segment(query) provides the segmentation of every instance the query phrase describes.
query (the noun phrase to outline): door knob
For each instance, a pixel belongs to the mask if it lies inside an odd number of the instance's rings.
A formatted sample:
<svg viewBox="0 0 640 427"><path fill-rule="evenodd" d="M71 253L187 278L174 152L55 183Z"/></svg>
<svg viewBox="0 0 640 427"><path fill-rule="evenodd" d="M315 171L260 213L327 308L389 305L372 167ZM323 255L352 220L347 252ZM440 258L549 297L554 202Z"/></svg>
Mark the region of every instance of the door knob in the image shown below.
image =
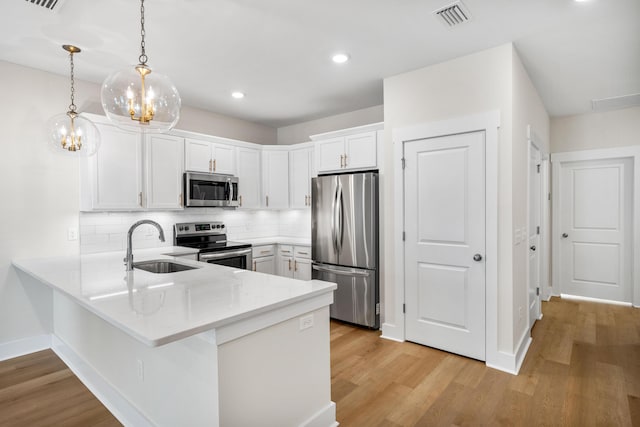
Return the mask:
<svg viewBox="0 0 640 427"><path fill-rule="evenodd" d="M479 254L475 254L473 257L473 260L477 262L481 261L483 257Z"/></svg>
<svg viewBox="0 0 640 427"><path fill-rule="evenodd" d="M530 248L530 250L535 251L536 250L536 246L534 245L533 244Z"/></svg>
<svg viewBox="0 0 640 427"><path fill-rule="evenodd" d="M562 236L562 238L567 238L568 236L568 234L567 233L563 233Z"/></svg>

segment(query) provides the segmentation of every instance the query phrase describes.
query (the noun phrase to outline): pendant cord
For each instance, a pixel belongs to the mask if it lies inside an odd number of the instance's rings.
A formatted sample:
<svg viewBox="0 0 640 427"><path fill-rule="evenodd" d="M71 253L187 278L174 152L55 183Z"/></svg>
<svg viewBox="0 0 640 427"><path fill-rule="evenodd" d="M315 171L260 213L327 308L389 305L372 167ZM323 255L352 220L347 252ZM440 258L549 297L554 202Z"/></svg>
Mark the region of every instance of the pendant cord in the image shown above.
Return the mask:
<svg viewBox="0 0 640 427"><path fill-rule="evenodd" d="M75 104L75 98L74 75L74 67L73 52L70 52L70 80L71 84L70 89L70 95L71 103L69 106L69 112L74 113L76 113L77 108Z"/></svg>
<svg viewBox="0 0 640 427"><path fill-rule="evenodd" d="M140 22L141 26L141 54L139 58L140 65L146 65L148 58L145 51L145 36L146 34L144 24L145 24L144 11L144 0L141 0L141 6L140 8L141 18Z"/></svg>

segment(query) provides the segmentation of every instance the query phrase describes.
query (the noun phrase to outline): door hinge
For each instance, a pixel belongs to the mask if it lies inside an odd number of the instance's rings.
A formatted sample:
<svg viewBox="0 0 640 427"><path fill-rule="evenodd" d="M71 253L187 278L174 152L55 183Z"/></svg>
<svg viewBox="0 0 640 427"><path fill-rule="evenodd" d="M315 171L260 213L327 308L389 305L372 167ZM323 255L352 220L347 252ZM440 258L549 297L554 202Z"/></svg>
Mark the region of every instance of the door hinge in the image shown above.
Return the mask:
<svg viewBox="0 0 640 427"><path fill-rule="evenodd" d="M551 194L549 191L548 195L548 199L550 202L551 198Z"/></svg>
<svg viewBox="0 0 640 427"><path fill-rule="evenodd" d="M540 172L541 165L539 164L536 165L537 169L537 173L541 173Z"/></svg>
<svg viewBox="0 0 640 427"><path fill-rule="evenodd" d="M540 294L540 289L538 286L536 289L536 296L539 296Z"/></svg>
<svg viewBox="0 0 640 427"><path fill-rule="evenodd" d="M403 230L402 235L402 241L405 241L406 235L406 234Z"/></svg>
<svg viewBox="0 0 640 427"><path fill-rule="evenodd" d="M406 313L406 306L403 302L403 313Z"/></svg>
<svg viewBox="0 0 640 427"><path fill-rule="evenodd" d="M376 303L375 310L376 315L379 315L380 313L380 303Z"/></svg>
<svg viewBox="0 0 640 427"><path fill-rule="evenodd" d="M536 234L539 235L540 233L540 226L537 226L536 229Z"/></svg>
<svg viewBox="0 0 640 427"><path fill-rule="evenodd" d="M404 156L401 160L402 165L402 169L405 169L406 164Z"/></svg>

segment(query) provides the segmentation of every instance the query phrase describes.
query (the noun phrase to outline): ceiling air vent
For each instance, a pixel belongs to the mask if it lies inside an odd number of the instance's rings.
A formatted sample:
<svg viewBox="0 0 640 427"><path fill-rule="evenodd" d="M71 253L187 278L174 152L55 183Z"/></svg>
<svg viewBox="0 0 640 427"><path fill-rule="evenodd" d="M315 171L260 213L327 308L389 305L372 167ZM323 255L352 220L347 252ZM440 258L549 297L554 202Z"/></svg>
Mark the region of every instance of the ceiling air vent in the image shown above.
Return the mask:
<svg viewBox="0 0 640 427"><path fill-rule="evenodd" d="M439 19L442 23L449 27L453 27L467 22L471 20L471 16L468 10L461 1L457 1L453 3L438 9L433 12Z"/></svg>
<svg viewBox="0 0 640 427"><path fill-rule="evenodd" d="M61 7L65 0L25 0L28 2L33 4L34 5L47 9L51 11L57 10Z"/></svg>
<svg viewBox="0 0 640 427"><path fill-rule="evenodd" d="M600 112L626 108L640 106L640 92L639 94L635 94L599 99L592 99L592 110L595 112Z"/></svg>

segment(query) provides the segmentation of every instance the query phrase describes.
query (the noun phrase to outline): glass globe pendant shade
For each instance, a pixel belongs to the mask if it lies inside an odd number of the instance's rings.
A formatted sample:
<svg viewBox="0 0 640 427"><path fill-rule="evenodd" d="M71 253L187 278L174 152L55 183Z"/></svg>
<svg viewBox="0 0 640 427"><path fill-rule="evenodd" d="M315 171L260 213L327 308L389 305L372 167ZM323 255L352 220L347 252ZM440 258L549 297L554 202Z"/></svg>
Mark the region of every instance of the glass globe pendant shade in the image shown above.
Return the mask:
<svg viewBox="0 0 640 427"><path fill-rule="evenodd" d="M122 129L140 131L150 133L161 133L166 132L173 128L179 120L181 101L179 94L175 86L168 77L151 70L146 64L139 64L135 66L112 74L106 78L102 85L101 92L101 101L105 113L112 123Z"/></svg>
<svg viewBox="0 0 640 427"><path fill-rule="evenodd" d="M89 120L74 112L69 112L56 115L49 120L47 124L48 140L48 146L52 152L69 155L74 155L80 157L88 157L94 155L98 150L100 146L100 134L96 126Z"/></svg>

